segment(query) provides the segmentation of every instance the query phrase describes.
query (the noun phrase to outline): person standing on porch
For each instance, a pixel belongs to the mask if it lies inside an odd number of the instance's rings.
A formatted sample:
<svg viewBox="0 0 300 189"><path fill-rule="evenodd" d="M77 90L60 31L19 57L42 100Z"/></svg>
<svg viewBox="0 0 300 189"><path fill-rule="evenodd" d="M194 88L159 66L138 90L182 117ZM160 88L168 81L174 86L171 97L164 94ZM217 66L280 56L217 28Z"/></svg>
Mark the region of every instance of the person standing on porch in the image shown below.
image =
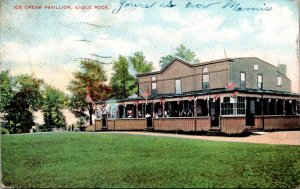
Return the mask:
<svg viewBox="0 0 300 189"><path fill-rule="evenodd" d="M150 115L148 111L145 117L147 118L151 118L151 113Z"/></svg>

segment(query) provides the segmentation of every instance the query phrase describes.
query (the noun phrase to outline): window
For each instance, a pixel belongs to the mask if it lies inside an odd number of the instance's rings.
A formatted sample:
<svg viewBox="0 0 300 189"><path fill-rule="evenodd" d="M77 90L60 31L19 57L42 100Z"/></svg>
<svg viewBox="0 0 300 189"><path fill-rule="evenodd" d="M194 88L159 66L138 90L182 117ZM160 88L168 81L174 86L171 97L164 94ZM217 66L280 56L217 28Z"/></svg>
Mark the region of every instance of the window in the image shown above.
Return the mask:
<svg viewBox="0 0 300 189"><path fill-rule="evenodd" d="M278 76L277 79L277 86L281 86L282 84L282 80L280 76Z"/></svg>
<svg viewBox="0 0 300 189"><path fill-rule="evenodd" d="M208 75L209 69L206 67L203 68L202 83L202 89L205 90L209 89L209 73Z"/></svg>
<svg viewBox="0 0 300 189"><path fill-rule="evenodd" d="M156 90L157 89L156 82L153 82L152 85L152 90Z"/></svg>
<svg viewBox="0 0 300 189"><path fill-rule="evenodd" d="M257 88L259 89L263 89L263 76L262 75L258 75L257 80Z"/></svg>
<svg viewBox="0 0 300 189"><path fill-rule="evenodd" d="M181 80L175 80L175 92L176 94L180 94L181 92Z"/></svg>
<svg viewBox="0 0 300 189"><path fill-rule="evenodd" d="M152 76L151 81L152 79L152 87L151 85L152 90L156 90L157 89L156 76Z"/></svg>
<svg viewBox="0 0 300 189"><path fill-rule="evenodd" d="M224 115L234 115L233 106L234 104L232 99L231 98L233 97L224 97L223 102L221 105L221 114Z"/></svg>
<svg viewBox="0 0 300 189"><path fill-rule="evenodd" d="M246 74L242 72L241 71L240 80L240 87L241 89L245 89L246 87Z"/></svg>
<svg viewBox="0 0 300 189"><path fill-rule="evenodd" d="M245 115L245 97L224 97L223 102L221 104L221 114L224 115Z"/></svg>
<svg viewBox="0 0 300 189"><path fill-rule="evenodd" d="M256 71L259 70L259 66L256 64L254 64L254 68L252 68Z"/></svg>
<svg viewBox="0 0 300 189"><path fill-rule="evenodd" d="M237 115L244 115L245 113L245 97L237 97Z"/></svg>

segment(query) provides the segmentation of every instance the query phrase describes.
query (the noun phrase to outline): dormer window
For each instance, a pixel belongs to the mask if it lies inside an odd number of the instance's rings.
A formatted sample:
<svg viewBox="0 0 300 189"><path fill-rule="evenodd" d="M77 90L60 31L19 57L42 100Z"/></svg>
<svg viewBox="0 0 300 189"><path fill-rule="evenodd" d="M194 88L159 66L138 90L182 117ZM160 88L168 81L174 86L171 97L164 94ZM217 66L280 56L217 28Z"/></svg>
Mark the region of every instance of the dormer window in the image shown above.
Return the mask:
<svg viewBox="0 0 300 189"><path fill-rule="evenodd" d="M254 64L254 68L252 68L256 71L260 70L259 69L259 66L256 64Z"/></svg>

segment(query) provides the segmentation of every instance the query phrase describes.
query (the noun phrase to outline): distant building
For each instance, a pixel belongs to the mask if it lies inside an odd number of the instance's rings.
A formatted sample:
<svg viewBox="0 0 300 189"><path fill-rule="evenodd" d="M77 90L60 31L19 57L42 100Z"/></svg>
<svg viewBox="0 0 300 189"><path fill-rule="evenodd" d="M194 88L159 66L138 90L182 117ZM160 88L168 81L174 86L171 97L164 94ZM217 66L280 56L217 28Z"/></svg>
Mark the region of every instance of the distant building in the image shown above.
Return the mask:
<svg viewBox="0 0 300 189"><path fill-rule="evenodd" d="M282 66L276 67L258 58L251 57L249 58L236 58L232 59L228 58L195 64L191 64L184 60L176 58L162 70L138 75L139 98L121 99L114 101L99 102L98 107L107 110L107 120L99 119L96 123L95 131L105 127L111 130L134 130L147 128L147 123L144 116L148 113L151 115L152 122L150 128L156 130L210 131L215 130L226 133L240 133L247 130L300 129L299 122L300 107L299 98L299 94L291 93L291 82L286 75L286 67ZM101 112L97 113L101 117Z"/></svg>

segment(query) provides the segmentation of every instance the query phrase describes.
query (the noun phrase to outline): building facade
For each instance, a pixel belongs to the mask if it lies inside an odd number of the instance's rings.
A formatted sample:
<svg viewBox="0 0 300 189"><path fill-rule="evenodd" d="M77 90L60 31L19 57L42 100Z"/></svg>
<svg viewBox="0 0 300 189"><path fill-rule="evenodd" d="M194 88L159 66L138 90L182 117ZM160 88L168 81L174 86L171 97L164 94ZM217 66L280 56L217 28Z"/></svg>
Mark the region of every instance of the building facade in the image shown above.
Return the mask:
<svg viewBox="0 0 300 189"><path fill-rule="evenodd" d="M155 130L173 131L177 130L186 131L209 131L214 130L230 134L243 132L249 130L299 129L299 117L300 111L299 94L291 93L291 82L282 70L258 58L251 57L247 58L223 59L195 64L191 64L186 61L179 58L174 58L165 68L160 71L141 74L137 75L139 91L139 97L130 99L122 99L114 101L99 102L98 107L99 111L98 115L106 120L98 119L93 129L98 130L105 127L109 130L140 130L148 128Z"/></svg>

